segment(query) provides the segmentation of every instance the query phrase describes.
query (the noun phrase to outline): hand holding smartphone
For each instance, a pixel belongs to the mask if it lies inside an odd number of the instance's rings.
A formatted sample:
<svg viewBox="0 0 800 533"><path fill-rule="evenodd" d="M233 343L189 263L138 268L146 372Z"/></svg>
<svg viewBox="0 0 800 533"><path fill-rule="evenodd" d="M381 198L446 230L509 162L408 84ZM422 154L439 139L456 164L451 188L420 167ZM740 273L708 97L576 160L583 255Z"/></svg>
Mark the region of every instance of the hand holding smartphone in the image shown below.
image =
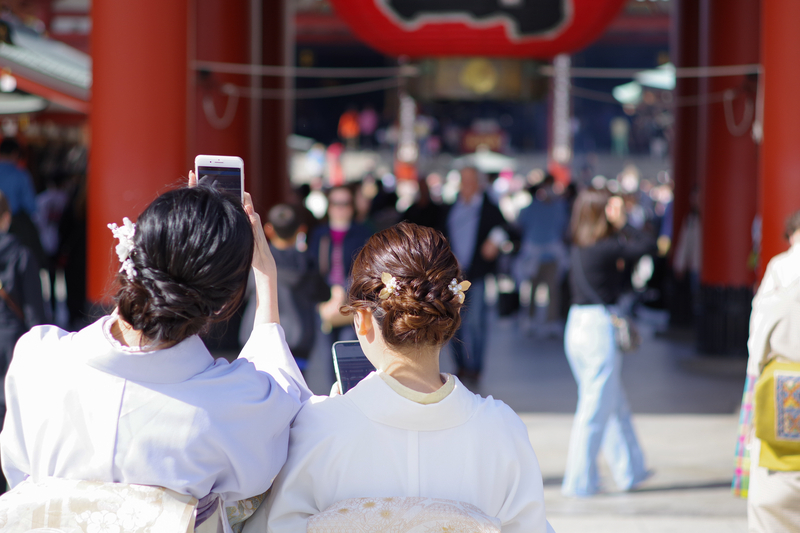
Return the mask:
<svg viewBox="0 0 800 533"><path fill-rule="evenodd" d="M333 344L332 349L334 367L341 394L345 394L349 390L358 384L362 379L375 370L375 368L365 355L358 341L338 341Z"/></svg>
<svg viewBox="0 0 800 533"><path fill-rule="evenodd" d="M239 197L242 202L244 201L244 164L242 158L235 156L203 155L198 155L195 159L195 173L199 183L206 183L210 181L211 185L219 189Z"/></svg>

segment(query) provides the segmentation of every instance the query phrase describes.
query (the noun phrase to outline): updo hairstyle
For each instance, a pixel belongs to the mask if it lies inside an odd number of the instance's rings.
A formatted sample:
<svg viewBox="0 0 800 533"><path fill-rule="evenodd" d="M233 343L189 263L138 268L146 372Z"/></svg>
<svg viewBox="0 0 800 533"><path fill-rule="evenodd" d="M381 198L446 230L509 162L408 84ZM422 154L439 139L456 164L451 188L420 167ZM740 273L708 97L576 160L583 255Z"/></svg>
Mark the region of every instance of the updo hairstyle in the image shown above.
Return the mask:
<svg viewBox="0 0 800 533"><path fill-rule="evenodd" d="M119 289L114 299L121 317L153 343L179 342L190 336L206 331L212 323L229 318L235 311L244 294L254 251L254 237L250 222L238 198L206 186L173 190L158 197L142 212L137 221L132 255L136 274L130 281L123 272L117 278Z"/></svg>
<svg viewBox="0 0 800 533"><path fill-rule="evenodd" d="M461 324L460 311L462 305L457 296L448 287L454 278L461 282L463 277L448 242L439 231L407 222L402 222L372 236L358 254L352 268L352 282L348 294L348 305L341 307L341 312L347 315L359 309L369 309L380 326L383 338L390 345L397 347L413 345L442 345L452 338ZM388 273L396 278L398 288L384 300L378 296L385 286L381 279L382 273Z"/></svg>

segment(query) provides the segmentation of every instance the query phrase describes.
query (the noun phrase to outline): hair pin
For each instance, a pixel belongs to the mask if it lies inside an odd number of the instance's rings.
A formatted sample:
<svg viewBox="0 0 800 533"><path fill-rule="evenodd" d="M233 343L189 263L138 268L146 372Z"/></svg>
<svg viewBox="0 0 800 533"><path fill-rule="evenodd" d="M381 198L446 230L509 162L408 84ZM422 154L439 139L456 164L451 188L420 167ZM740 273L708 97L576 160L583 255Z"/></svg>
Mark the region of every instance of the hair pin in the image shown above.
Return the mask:
<svg viewBox="0 0 800 533"><path fill-rule="evenodd" d="M384 288L379 292L379 298L384 300L388 298L398 290L398 284L396 278L392 276L388 273L384 272L381 276L381 280L384 284Z"/></svg>
<svg viewBox="0 0 800 533"><path fill-rule="evenodd" d="M464 292L470 288L471 284L470 282L465 280L459 283L456 278L453 278L448 287L450 291L454 294L459 301L459 303L464 303L465 297Z"/></svg>
<svg viewBox="0 0 800 533"><path fill-rule="evenodd" d="M115 250L121 263L120 272L125 272L128 280L132 282L137 273L131 258L134 247L135 224L130 221L127 217L123 217L123 227L121 227L114 223L107 224L113 234L119 241L115 248Z"/></svg>

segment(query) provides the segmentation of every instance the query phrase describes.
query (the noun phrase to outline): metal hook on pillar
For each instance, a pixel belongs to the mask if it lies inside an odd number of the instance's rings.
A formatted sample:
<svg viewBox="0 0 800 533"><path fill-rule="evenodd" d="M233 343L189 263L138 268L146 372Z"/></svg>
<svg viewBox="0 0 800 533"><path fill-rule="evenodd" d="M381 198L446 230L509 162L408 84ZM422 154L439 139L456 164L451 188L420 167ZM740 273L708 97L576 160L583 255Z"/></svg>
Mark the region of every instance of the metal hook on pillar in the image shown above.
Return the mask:
<svg viewBox="0 0 800 533"><path fill-rule="evenodd" d="M204 94L202 105L205 116L211 126L217 129L225 129L230 126L235 116L238 105L239 96L237 88L233 84L227 83L221 87L221 92L227 95L228 99L222 116L218 117L212 95L208 94Z"/></svg>

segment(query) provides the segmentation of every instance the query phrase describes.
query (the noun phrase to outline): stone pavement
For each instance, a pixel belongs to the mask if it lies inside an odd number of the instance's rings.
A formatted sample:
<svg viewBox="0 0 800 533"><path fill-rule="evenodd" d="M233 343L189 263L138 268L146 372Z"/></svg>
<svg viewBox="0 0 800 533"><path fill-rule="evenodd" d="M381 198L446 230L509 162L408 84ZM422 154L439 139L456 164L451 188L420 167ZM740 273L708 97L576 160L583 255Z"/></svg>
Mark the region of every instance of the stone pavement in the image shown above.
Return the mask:
<svg viewBox="0 0 800 533"><path fill-rule="evenodd" d="M658 337L642 328L645 339L641 350L625 358L623 379L634 416L634 422L648 465L655 474L633 493L617 492L607 472L603 476L605 492L592 498L574 499L561 497L560 490L573 414L577 399L577 389L564 355L561 338L542 339L522 334L516 318L492 318L484 375L477 392L503 400L517 412L526 424L543 473L548 518L557 533L702 533L746 533L746 501L731 497L730 490L738 409L744 381L745 363L744 359L704 358L697 355L688 339ZM330 348L318 342L307 373L309 385L318 394L328 393L332 380ZM453 368L449 354L442 354L442 370L449 373Z"/></svg>

